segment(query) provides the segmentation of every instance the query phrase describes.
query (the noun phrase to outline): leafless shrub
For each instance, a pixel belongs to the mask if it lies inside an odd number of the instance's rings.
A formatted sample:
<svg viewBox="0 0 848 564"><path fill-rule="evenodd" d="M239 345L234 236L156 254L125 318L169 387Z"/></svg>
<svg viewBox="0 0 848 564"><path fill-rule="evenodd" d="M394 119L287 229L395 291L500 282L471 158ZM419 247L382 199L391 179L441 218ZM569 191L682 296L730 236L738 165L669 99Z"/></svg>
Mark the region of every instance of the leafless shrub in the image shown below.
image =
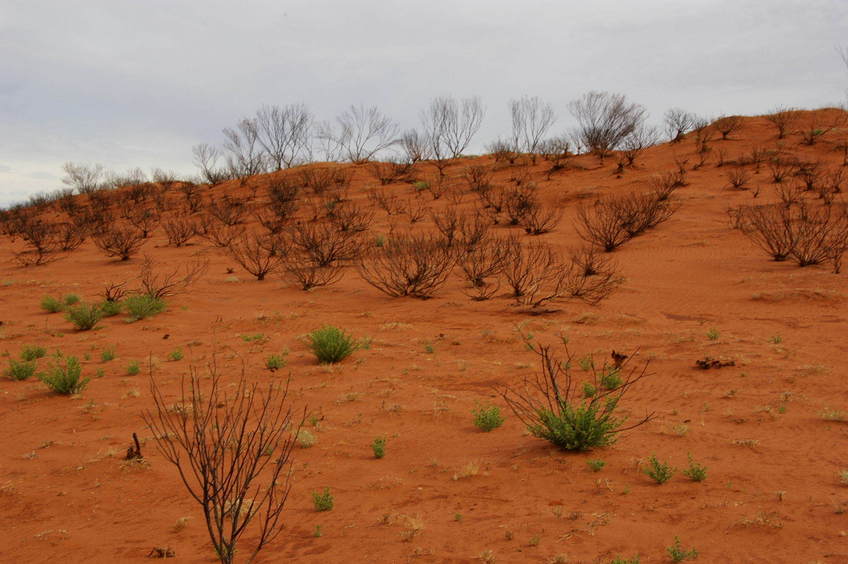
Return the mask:
<svg viewBox="0 0 848 564"><path fill-rule="evenodd" d="M237 237L231 240L227 248L230 256L259 281L263 281L267 275L279 267L285 254L284 250L281 246L282 238L252 233L243 233Z"/></svg>
<svg viewBox="0 0 848 564"><path fill-rule="evenodd" d="M199 144L192 147L193 161L200 171L200 174L203 181L213 186L232 179L231 172L225 168L218 166L218 161L221 157L221 151L213 146L206 144Z"/></svg>
<svg viewBox="0 0 848 564"><path fill-rule="evenodd" d="M98 164L92 165L79 164L68 162L63 165L65 175L62 179L63 184L69 186L80 194L87 194L98 190L100 187L101 180L105 172L103 166Z"/></svg>
<svg viewBox="0 0 848 564"><path fill-rule="evenodd" d="M823 200L825 204L830 205L836 196L843 192L842 187L846 180L845 168L835 168L829 172L823 173L821 181L818 184L816 190L819 198Z"/></svg>
<svg viewBox="0 0 848 564"><path fill-rule="evenodd" d="M339 179L339 169L332 167L323 167L311 166L303 168L300 172L301 180L304 187L312 190L315 195L321 195L326 191L337 184Z"/></svg>
<svg viewBox="0 0 848 564"><path fill-rule="evenodd" d="M428 234L391 237L382 247L369 247L357 264L357 269L364 280L382 292L392 297L409 296L427 300L446 282L457 260L457 254L454 249L445 245L441 238Z"/></svg>
<svg viewBox="0 0 848 564"><path fill-rule="evenodd" d="M333 207L332 214L329 215L329 221L341 231L346 232L357 233L365 231L369 228L373 220L374 214L373 209L363 207L348 200Z"/></svg>
<svg viewBox="0 0 848 564"><path fill-rule="evenodd" d="M115 221L111 213L107 211L103 212L88 208L81 208L75 214L71 216L72 223L80 230L88 233L92 235L101 234L111 226Z"/></svg>
<svg viewBox="0 0 848 564"><path fill-rule="evenodd" d="M676 207L666 200L661 200L653 193L632 193L614 198L608 202L616 211L622 226L630 237L635 237L665 221L676 211Z"/></svg>
<svg viewBox="0 0 848 564"><path fill-rule="evenodd" d="M367 197L378 207L387 213L387 215L394 215L400 213L399 207L397 201L397 196L393 193L381 188L382 189L372 189L367 192Z"/></svg>
<svg viewBox="0 0 848 564"><path fill-rule="evenodd" d="M496 163L505 163L514 164L518 156L509 141L499 139L491 143L486 146L486 151L494 157Z"/></svg>
<svg viewBox="0 0 848 564"><path fill-rule="evenodd" d="M411 162L395 161L390 160L383 162L373 162L369 164L369 170L374 177L379 181L381 185L385 185L408 180L413 170L413 166Z"/></svg>
<svg viewBox="0 0 848 564"><path fill-rule="evenodd" d="M332 285L340 280L344 271L342 266L338 264L333 264L326 266L317 266L310 257L296 254L293 254L285 259L283 267L287 278L295 282L301 290L308 291L314 288Z"/></svg>
<svg viewBox="0 0 848 564"><path fill-rule="evenodd" d="M736 115L731 116L724 116L719 118L712 123L712 127L722 135L721 140L727 140L731 134L739 130L743 124L743 117Z"/></svg>
<svg viewBox="0 0 848 564"><path fill-rule="evenodd" d="M492 177L492 173L488 166L480 165L472 165L465 169L463 176L464 179L468 185L470 191L476 193L483 193L488 191L491 187Z"/></svg>
<svg viewBox="0 0 848 564"><path fill-rule="evenodd" d="M140 268L139 279L139 293L153 298L164 299L182 292L197 281L208 270L208 260L193 260L182 263L176 267L165 270L158 269L153 257L145 256ZM106 301L119 301L125 294L124 287L125 283L108 285L105 294Z"/></svg>
<svg viewBox="0 0 848 564"><path fill-rule="evenodd" d="M399 213L407 216L407 218L410 224L414 224L422 220L427 216L428 208L423 200L419 196L406 198L405 203L398 203L398 209Z"/></svg>
<svg viewBox="0 0 848 564"><path fill-rule="evenodd" d="M509 102L512 122L512 143L514 151L530 154L534 163L544 137L556 120L556 116L552 106L538 97L531 97L525 96L519 99L514 99Z"/></svg>
<svg viewBox="0 0 848 564"><path fill-rule="evenodd" d="M784 205L771 204L756 206L743 206L738 209L736 222L743 234L747 236L753 243L767 253L776 261L783 261L787 259L794 248L797 235L793 227L792 207Z"/></svg>
<svg viewBox="0 0 848 564"><path fill-rule="evenodd" d="M116 224L106 227L102 232L93 234L93 239L95 244L102 252L108 256L119 257L121 261L126 261L133 255L137 253L146 240L142 231L128 224Z"/></svg>
<svg viewBox="0 0 848 564"><path fill-rule="evenodd" d="M428 140L424 134L420 133L416 129L412 129L404 132L401 136L399 142L407 161L414 164L419 161L428 159L430 156L430 145Z"/></svg>
<svg viewBox="0 0 848 564"><path fill-rule="evenodd" d="M160 223L160 214L154 209L146 207L133 207L127 217L128 222L136 228L141 231L144 237L148 238L153 231L157 228Z"/></svg>
<svg viewBox="0 0 848 564"><path fill-rule="evenodd" d="M617 269L611 258L596 247L592 245L585 245L570 251L570 259L572 263L583 276L588 277L598 275L609 272L613 272Z"/></svg>
<svg viewBox="0 0 848 564"><path fill-rule="evenodd" d="M57 227L35 215L23 213L16 220L11 229L12 234L21 238L26 243L26 250L15 253L15 261L22 266L38 266L55 260L61 244Z"/></svg>
<svg viewBox="0 0 848 564"><path fill-rule="evenodd" d="M695 129L697 118L694 114L685 111L679 108L671 108L664 113L665 130L668 137L673 144L681 141L687 133Z"/></svg>
<svg viewBox="0 0 848 564"><path fill-rule="evenodd" d="M802 202L798 205L790 208L786 212L795 212L792 223L795 234L794 245L789 253L799 266L806 266L820 264L833 259L837 254L840 258L848 242L848 217L845 206L838 207L829 205L819 206L812 206ZM838 258L835 263L838 269Z"/></svg>
<svg viewBox="0 0 848 564"><path fill-rule="evenodd" d="M552 164L546 172L547 179L550 180L554 173L566 168L568 160L572 155L571 148L571 144L566 136L550 138L541 142L538 149L544 160Z"/></svg>
<svg viewBox="0 0 848 564"><path fill-rule="evenodd" d="M788 183L776 184L777 194L783 204L789 206L799 203L803 198L803 194L804 190L802 186Z"/></svg>
<svg viewBox="0 0 848 564"><path fill-rule="evenodd" d="M234 239L240 236L244 233L244 227L241 225L229 225L225 224L210 214L205 213L198 216L197 229L197 235L205 239L217 247L223 248L227 248Z"/></svg>
<svg viewBox="0 0 848 564"><path fill-rule="evenodd" d="M473 97L457 100L451 97L439 97L432 100L430 104L421 114L421 121L425 137L429 142L429 156L436 161L442 161L459 157L467 147L479 129L485 112L481 100L477 97Z"/></svg>
<svg viewBox="0 0 848 564"><path fill-rule="evenodd" d="M591 205L583 204L577 208L577 222L575 226L580 237L589 244L600 246L606 252L611 252L623 244L631 237L622 224L617 207L611 198L597 200Z"/></svg>
<svg viewBox="0 0 848 564"><path fill-rule="evenodd" d="M166 170L159 168L154 168L151 172L151 178L154 183L158 184L164 188L169 188L178 182L179 179L177 173L171 170Z"/></svg>
<svg viewBox="0 0 848 564"><path fill-rule="evenodd" d="M508 247L503 239L495 238L484 238L477 244L460 253L459 265L462 271L464 279L469 283L470 288L464 292L476 301L482 301L491 298L498 290L500 285L497 279L503 269L508 256ZM495 278L494 282L489 280Z"/></svg>
<svg viewBox="0 0 848 564"><path fill-rule="evenodd" d="M539 199L533 198L527 211L522 215L520 224L527 234L534 235L541 235L553 231L557 226L564 213L563 209L556 206L543 204Z"/></svg>
<svg viewBox="0 0 848 564"><path fill-rule="evenodd" d="M337 129L329 124L323 124L319 130L318 135L334 145L335 151L341 154L348 161L359 164L370 161L375 155L396 143L398 134L398 126L392 119L385 115L375 106L367 107L353 105L336 117Z"/></svg>
<svg viewBox="0 0 848 564"><path fill-rule="evenodd" d="M162 225L168 239L169 244L178 248L186 245L197 232L197 224L195 220L189 216L175 216L164 221Z"/></svg>
<svg viewBox="0 0 848 564"><path fill-rule="evenodd" d="M121 282L110 282L105 285L102 294L104 301L113 302L118 302L124 298L127 294L126 286L128 282L123 281Z"/></svg>
<svg viewBox="0 0 848 564"><path fill-rule="evenodd" d="M326 267L348 261L354 260L359 256L361 243L356 233L349 231L340 231L334 224L327 222L317 222L309 223L299 222L289 227L289 237L295 251L307 257L318 267Z"/></svg>
<svg viewBox="0 0 848 564"><path fill-rule="evenodd" d="M623 139L620 146L624 160L626 166L633 167L638 156L646 149L656 144L659 139L659 135L655 127L647 127L644 123L640 123Z"/></svg>
<svg viewBox="0 0 848 564"><path fill-rule="evenodd" d="M182 194L188 213L195 213L199 211L203 205L203 201L200 188L199 186L192 183L184 183L179 188L179 192Z"/></svg>
<svg viewBox="0 0 848 564"><path fill-rule="evenodd" d="M207 212L223 224L230 226L237 225L243 222L247 209L246 203L242 200L225 195L217 200L211 200L206 209Z"/></svg>
<svg viewBox="0 0 848 564"><path fill-rule="evenodd" d="M291 465L295 436L303 422L293 421L291 409L287 402L288 385L270 384L264 392L257 384L248 384L243 373L234 386L225 391L214 358L209 367L209 378L203 378L192 368L189 377L181 380L178 410L173 409L173 402L166 398L151 372L150 385L154 407L143 414L144 421L151 430L159 451L166 460L175 466L190 495L201 505L212 544L220 561L225 564L234 562L237 551L245 555L251 563L260 551L277 537L283 528L280 520L290 491ZM251 549L245 550L240 540L253 522L255 540Z"/></svg>
<svg viewBox="0 0 848 564"><path fill-rule="evenodd" d="M255 118L244 118L238 122L234 128L224 128L223 133L225 138L224 149L228 152L227 159L227 167L232 178L244 178L265 172L268 168L268 161L259 141L259 126Z"/></svg>
<svg viewBox="0 0 848 564"><path fill-rule="evenodd" d="M125 187L133 187L145 184L149 181L146 175L141 168L136 167L123 174L119 174L112 171L106 171L105 178L101 185L101 189L110 190L116 190Z"/></svg>
<svg viewBox="0 0 848 564"><path fill-rule="evenodd" d="M539 206L536 194L537 186L532 183L522 184L510 189L506 191L503 203L503 211L507 217L509 225L521 225L530 211Z"/></svg>
<svg viewBox="0 0 848 564"><path fill-rule="evenodd" d="M736 166L728 170L726 174L731 188L742 189L747 185L751 178L751 173L745 166Z"/></svg>
<svg viewBox="0 0 848 564"><path fill-rule="evenodd" d="M797 119L798 115L797 110L791 108L779 107L774 110L768 115L765 116L767 120L771 122L778 130L778 139L784 139L788 130L790 129L793 123Z"/></svg>
<svg viewBox="0 0 848 564"><path fill-rule="evenodd" d="M798 161L796 169L795 176L799 178L803 184L804 189L807 191L816 191L817 187L820 183L822 179L822 171L823 167L821 161Z"/></svg>
<svg viewBox="0 0 848 564"><path fill-rule="evenodd" d="M569 103L569 109L578 122L578 128L575 134L581 144L594 154L602 159L611 151L616 150L625 138L631 133L644 121L646 114L645 108L638 104L628 102L624 95L605 92L592 91L585 94L580 98Z"/></svg>
<svg viewBox="0 0 848 564"><path fill-rule="evenodd" d="M310 142L311 130L313 118L307 107L302 104L292 104L284 106L264 106L258 110L255 121L258 141L265 152L268 160L276 170L287 168L310 161L312 157Z"/></svg>
<svg viewBox="0 0 848 564"><path fill-rule="evenodd" d="M664 201L668 200L672 193L684 184L680 181L679 172L669 172L653 176L649 181L649 186L657 201Z"/></svg>
<svg viewBox="0 0 848 564"><path fill-rule="evenodd" d="M775 184L779 184L783 182L786 177L792 175L797 171L798 163L796 159L788 159L777 157L770 159L768 164L772 179Z"/></svg>
<svg viewBox="0 0 848 564"><path fill-rule="evenodd" d="M823 136L835 128L835 124L824 125L821 121L821 119L817 113L811 113L805 121L803 126L798 132L801 137L803 145L812 146Z"/></svg>
<svg viewBox="0 0 848 564"><path fill-rule="evenodd" d="M73 223L63 222L55 225L56 233L56 239L59 249L63 251L71 251L77 249L85 241L87 234L85 230L80 230Z"/></svg>

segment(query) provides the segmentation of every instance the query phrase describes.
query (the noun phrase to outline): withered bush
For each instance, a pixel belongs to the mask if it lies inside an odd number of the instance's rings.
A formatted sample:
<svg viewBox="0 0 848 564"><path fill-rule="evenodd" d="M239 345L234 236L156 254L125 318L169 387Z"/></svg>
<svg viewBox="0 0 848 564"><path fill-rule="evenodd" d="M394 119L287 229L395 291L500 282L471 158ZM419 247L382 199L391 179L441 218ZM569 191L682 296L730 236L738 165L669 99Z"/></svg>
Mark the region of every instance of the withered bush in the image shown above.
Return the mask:
<svg viewBox="0 0 848 564"><path fill-rule="evenodd" d="M142 232L144 237L148 238L153 231L157 228L162 218L156 209L144 207L138 208L133 207L127 215L127 219L129 223Z"/></svg>
<svg viewBox="0 0 848 564"><path fill-rule="evenodd" d="M802 162L798 162L795 175L803 184L805 190L810 191L816 191L818 185L821 180L823 167L821 161L804 161Z"/></svg>
<svg viewBox="0 0 848 564"><path fill-rule="evenodd" d="M176 216L163 221L162 226L168 239L169 244L179 248L187 244L195 235L197 231L197 224L195 220L189 216Z"/></svg>
<svg viewBox="0 0 848 564"><path fill-rule="evenodd" d="M576 228L580 237L588 243L599 246L608 253L620 246L628 240L665 221L677 210L663 195L655 193L635 193L618 196L610 196L597 200L591 205L578 206Z"/></svg>
<svg viewBox="0 0 848 564"><path fill-rule="evenodd" d="M449 247L455 247L461 250L469 250L484 240L489 230L490 222L478 211L471 213L459 211L456 206L448 206L439 213L433 213L431 217L437 229L443 237L445 245Z"/></svg>
<svg viewBox="0 0 848 564"><path fill-rule="evenodd" d="M95 244L102 252L108 256L119 257L121 261L127 261L132 255L136 254L147 240L142 231L128 224L123 224L117 223L105 228L101 233L97 233L92 236Z"/></svg>
<svg viewBox="0 0 848 564"><path fill-rule="evenodd" d="M381 185L386 185L398 182L408 181L411 177L414 167L411 162L395 161L389 161L383 162L376 161L369 164L368 168L372 175L379 181Z"/></svg>
<svg viewBox="0 0 848 564"><path fill-rule="evenodd" d="M65 222L55 224L56 234L56 240L60 250L65 251L71 251L77 249L85 241L87 234L85 230L78 229L73 223Z"/></svg>
<svg viewBox="0 0 848 564"><path fill-rule="evenodd" d="M317 267L326 267L336 264L354 260L359 256L361 243L356 233L351 231L342 231L330 222L297 222L288 229L288 237L296 252L306 255Z"/></svg>
<svg viewBox="0 0 848 564"><path fill-rule="evenodd" d="M55 253L61 249L61 239L59 231L56 225L48 222L33 214L21 213L9 228L13 235L21 238L26 244L25 250L15 253L15 261L22 266L35 266L45 264L57 258Z"/></svg>
<svg viewBox="0 0 848 564"><path fill-rule="evenodd" d="M224 225L232 226L242 223L247 210L246 202L242 200L225 196L217 200L210 201L206 209L207 213L211 215Z"/></svg>
<svg viewBox="0 0 848 564"><path fill-rule="evenodd" d="M538 200L536 194L537 186L533 183L523 183L509 189L505 193L503 203L503 211L510 225L521 225L527 215L533 208L538 206Z"/></svg>
<svg viewBox="0 0 848 564"><path fill-rule="evenodd" d="M448 247L440 237L429 234L420 235L403 235L391 238L381 247L374 246L366 249L357 265L357 269L364 280L382 292L393 297L408 296L424 299L430 298L447 280L457 260L457 253L454 248Z"/></svg>
<svg viewBox="0 0 848 564"><path fill-rule="evenodd" d="M776 184L780 184L789 176L793 175L797 171L798 165L798 161L795 159L788 159L776 157L769 160L768 165L772 180Z"/></svg>
<svg viewBox="0 0 848 564"><path fill-rule="evenodd" d="M429 208L417 193L415 196L407 198L402 202L399 202L398 207L400 214L407 216L408 222L412 224L418 223L426 217Z"/></svg>
<svg viewBox="0 0 848 564"><path fill-rule="evenodd" d="M751 179L751 173L745 166L737 166L729 169L726 174L728 180L731 188L738 189L744 189Z"/></svg>
<svg viewBox="0 0 848 564"><path fill-rule="evenodd" d="M482 193L487 191L491 188L492 174L488 166L481 165L474 165L469 167L464 171L463 176L471 192Z"/></svg>
<svg viewBox="0 0 848 564"><path fill-rule="evenodd" d="M228 247L231 241L240 236L246 231L243 225L229 225L225 224L210 214L201 214L198 218L196 229L197 235L205 239L217 247L224 248Z"/></svg>
<svg viewBox="0 0 848 564"><path fill-rule="evenodd" d="M534 197L530 202L529 208L523 215L521 219L520 224L527 234L534 235L539 235L547 233L555 229L563 215L564 210L554 205L546 205Z"/></svg>
<svg viewBox="0 0 848 564"><path fill-rule="evenodd" d="M278 268L287 252L283 247L283 239L279 237L246 232L231 240L227 248L230 256L259 281L265 280L266 275Z"/></svg>
<svg viewBox="0 0 848 564"><path fill-rule="evenodd" d="M379 208L386 212L387 215L394 215L399 213L399 207L397 203L397 195L388 191L383 188L368 190L367 195L368 199L372 202Z"/></svg>
<svg viewBox="0 0 848 564"><path fill-rule="evenodd" d="M727 140L731 134L739 130L743 124L743 118L740 116L735 115L731 116L726 116L718 118L717 120L713 122L712 127L720 133L722 140Z"/></svg>
<svg viewBox="0 0 848 564"><path fill-rule="evenodd" d="M651 177L649 181L649 186L653 194L658 201L665 201L669 199L673 192L684 185L678 172L668 172Z"/></svg>
<svg viewBox="0 0 848 564"><path fill-rule="evenodd" d="M498 290L500 285L498 279L509 256L509 247L505 240L493 237L485 237L478 244L459 254L459 264L464 279L468 282L470 287L465 293L475 300L480 301L491 298ZM489 280L495 278L494 282Z"/></svg>
<svg viewBox="0 0 848 564"><path fill-rule="evenodd" d="M283 268L285 272L285 278L295 282L301 290L307 291L317 287L321 287L331 285L339 281L344 273L344 266L337 264L332 264L325 266L318 266L310 256L298 253L293 253L286 257L283 264Z"/></svg>
<svg viewBox="0 0 848 564"><path fill-rule="evenodd" d="M765 116L767 120L771 122L778 129L778 139L784 139L793 122L798 118L798 112L794 109L781 107L774 110L770 114Z"/></svg>
<svg viewBox="0 0 848 564"><path fill-rule="evenodd" d="M344 232L357 233L365 231L369 228L373 220L374 212L373 208L367 208L350 201L346 201L332 207L332 213L328 214L328 220L340 230Z"/></svg>
<svg viewBox="0 0 848 564"><path fill-rule="evenodd" d="M139 278L139 294L158 300L162 300L182 292L197 281L208 270L208 261L199 259L181 263L176 267L163 270L158 268L154 260L149 256L145 256L140 269ZM126 293L124 287L126 282L107 285L104 295L105 301L118 301L123 298Z"/></svg>
<svg viewBox="0 0 848 564"><path fill-rule="evenodd" d="M176 403L168 399L151 374L150 384L153 408L144 412L143 419L152 432L158 450L167 461L175 466L188 492L202 507L208 533L219 560L224 564L233 564L237 553L245 555L247 562L252 562L260 551L277 537L283 529L281 518L290 490L294 444L305 415L295 420L287 399L288 385L271 384L264 390L256 384L248 384L243 373L234 385L224 387L214 359L209 366L209 378L202 378L193 368L188 378L182 378ZM248 530L254 544L248 548L239 542Z"/></svg>
<svg viewBox="0 0 848 564"><path fill-rule="evenodd" d="M186 208L189 213L197 213L203 206L203 200L200 188L200 186L190 182L180 184L179 190L183 197Z"/></svg>
<svg viewBox="0 0 848 564"><path fill-rule="evenodd" d="M312 190L314 194L319 196L332 187L347 187L351 181L352 171L340 168L311 166L309 167L304 167L300 172L301 181L304 187Z"/></svg>

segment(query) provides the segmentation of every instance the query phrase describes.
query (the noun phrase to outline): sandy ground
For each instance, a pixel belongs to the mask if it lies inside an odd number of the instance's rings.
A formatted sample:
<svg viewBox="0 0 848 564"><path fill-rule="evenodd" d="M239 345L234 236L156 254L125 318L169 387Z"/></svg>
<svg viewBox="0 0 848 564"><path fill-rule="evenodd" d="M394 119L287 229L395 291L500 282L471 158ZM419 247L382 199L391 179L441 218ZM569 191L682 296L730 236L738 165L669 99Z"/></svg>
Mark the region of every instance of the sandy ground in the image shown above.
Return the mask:
<svg viewBox="0 0 848 564"><path fill-rule="evenodd" d="M304 293L274 275L260 283L199 237L188 247L172 248L159 228L142 250L163 266L201 255L211 261L207 273L187 291L170 299L167 312L133 324L114 316L91 332L75 332L62 315L40 310L41 296L73 293L94 301L106 282L136 278L141 256L122 262L104 257L91 242L45 266L20 268L10 260L19 243L0 242L1 350L15 356L24 345L37 344L80 357L91 382L82 394L70 398L49 393L41 382L0 380L0 537L2 562L141 562L153 547L170 547L180 562L215 562L199 506L188 495L174 470L156 450L140 414L152 406L147 373L127 375L129 362L154 363L154 376L170 397L177 397L179 377L195 366L201 369L215 351L226 380L234 380L244 365L249 380L265 383L290 377L292 405L315 416L305 425L318 441L310 448L296 448L293 483L282 535L258 557L261 562L600 562L639 555L642 563L670 561L666 549L678 537L685 548L697 548L700 562L848 563L848 488L838 477L848 466L848 398L841 360L848 352L846 274L833 275L828 267L773 262L728 223L727 206L778 200L766 166L754 176L749 190L728 189L725 167L714 165L719 148L731 159L778 144L774 128L763 118L752 118L728 141L715 141L709 162L695 171L694 140L652 148L618 178L614 159L574 158L575 167L546 178L542 161L528 169L546 199L568 207L556 231L539 238L564 248L578 243L572 209L581 198L645 188L651 175L673 170L675 159L688 159L687 185L672 195L679 209L670 220L612 253L625 280L619 291L596 307L565 299L546 315L530 316L502 295L484 303L469 300L457 275L431 300L386 297L364 282L351 267L337 285ZM606 359L611 350L639 351L637 361L650 359L650 375L631 390L621 405L633 418L653 410L654 420L621 436L613 446L586 453L567 453L529 435L495 392L496 386L515 385L538 370L537 358L522 344L518 328L549 344L564 332L575 355ZM371 343L338 366L319 366L307 348L303 335L330 322ZM839 167L846 129L837 129L809 148L794 133L781 143L784 151ZM500 405L507 421L487 434L475 429L470 411L478 404ZM679 469L669 482L659 486L642 472L652 454ZM364 190L377 184L366 166L358 166L349 195L367 204ZM495 165L490 157L457 159L446 171L458 186L468 165ZM146 464L128 464L122 459L134 431L142 438ZM708 467L708 479L697 484L682 475L688 454ZM330 487L336 505L332 511L316 513L310 493ZM288 349L288 367L273 374L263 367L266 356ZM735 361L735 366L705 371L693 367L704 356ZM376 436L387 437L386 457L375 460L369 446ZM386 216L379 211L370 236L386 232ZM497 167L496 182L506 183L516 167ZM436 169L425 163L416 166L420 178L432 177ZM414 191L407 183L386 187L406 196ZM102 363L100 351L114 346L116 359ZM597 474L586 465L591 458L607 463ZM215 192L247 193L231 182ZM167 359L177 347L186 353L181 361ZM248 343L242 336L262 333L264 339ZM516 228L496 226L495 233L521 232ZM448 204L425 198L434 211ZM428 217L415 230L433 228Z"/></svg>

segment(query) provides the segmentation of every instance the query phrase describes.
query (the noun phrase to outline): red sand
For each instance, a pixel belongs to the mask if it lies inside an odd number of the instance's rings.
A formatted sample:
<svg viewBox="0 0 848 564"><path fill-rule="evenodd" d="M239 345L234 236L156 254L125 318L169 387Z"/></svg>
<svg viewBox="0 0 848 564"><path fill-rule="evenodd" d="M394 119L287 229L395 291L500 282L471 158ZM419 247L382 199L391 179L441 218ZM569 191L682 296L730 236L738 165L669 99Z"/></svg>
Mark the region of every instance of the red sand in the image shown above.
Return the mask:
<svg viewBox="0 0 848 564"><path fill-rule="evenodd" d="M0 478L2 562L141 562L154 546L171 547L180 562L215 562L199 508L150 440L142 448L150 466L129 468L122 460L132 433L151 439L139 415L152 406L147 375L127 376L127 363L154 358L156 378L172 396L190 365L203 366L216 348L227 378L236 377L244 361L249 379L265 383L291 374L294 405L320 415L314 447L295 450L295 476L282 535L258 557L261 562L478 562L489 554L498 562L601 562L640 555L642 563L665 562L675 537L700 552L699 562L848 562L848 490L838 472L848 468L848 423L823 418L823 410L848 411L842 360L848 349L845 274L833 275L827 266L802 268L772 261L728 225L727 206L777 200L766 167L753 178L761 192L731 190L713 155L673 196L681 209L668 221L612 253L626 279L620 290L597 307L564 300L555 313L528 317L502 296L487 302L470 302L457 275L431 300L387 298L362 281L352 268L337 285L305 293L274 278L259 283L200 238L187 248L170 248L160 227L142 250L163 264L199 255L210 259L210 270L188 292L170 299L168 312L133 324L111 317L92 332L75 332L63 316L40 311L41 296L74 293L95 301L105 282L135 278L142 257L123 262L105 258L91 243L46 266L19 268L11 263L13 243L2 242L2 349L14 356L28 343L84 357L85 374L104 369L78 397L50 395L41 382L0 380ZM621 406L635 416L656 410L655 420L620 437L615 445L588 453L565 453L528 434L493 391L494 385L515 384L537 369L536 357L525 349L515 329L521 323L541 342L552 342L564 331L575 354L606 358L611 349L640 352L654 374L633 388ZM564 247L578 243L572 220L576 197L645 188L651 175L672 170L676 156L695 160L693 138L652 148L618 179L613 158L601 166L589 155L573 159L586 170L566 170L545 181L543 162L530 168L545 197L566 201L569 209L556 231L539 238ZM333 369L317 365L301 337L327 322L373 342ZM731 140L711 143L732 158L778 144L774 129L764 118L750 118ZM783 141L784 151L839 167L846 129L836 129L812 147L801 146L797 134ZM709 468L706 482L694 483L678 472L666 485L657 485L640 471L652 454L682 470L689 454ZM470 412L478 402L500 404L507 422L489 434L475 430ZM365 188L377 185L365 166L357 166L350 194L366 203ZM286 348L290 349L288 369L273 374L263 368L264 358ZM737 366L707 371L693 369L694 361L705 356L733 359ZM459 159L446 170L458 185L467 165L494 163L490 157ZM336 508L315 512L310 492L330 487ZM379 435L388 437L385 459L374 459L369 444ZM113 344L118 358L101 363L100 350ZM265 333L267 343L247 343L239 335ZM371 234L385 232L386 216L379 211ZM607 465L596 474L585 465L588 459L603 459ZM216 193L246 191L232 183L214 188ZM187 357L168 362L167 354L180 346ZM505 184L514 169L497 171L496 181ZM416 170L426 178L436 171L424 162ZM408 184L388 188L411 195ZM495 227L495 233L519 232L515 228ZM414 229L432 228L430 218Z"/></svg>

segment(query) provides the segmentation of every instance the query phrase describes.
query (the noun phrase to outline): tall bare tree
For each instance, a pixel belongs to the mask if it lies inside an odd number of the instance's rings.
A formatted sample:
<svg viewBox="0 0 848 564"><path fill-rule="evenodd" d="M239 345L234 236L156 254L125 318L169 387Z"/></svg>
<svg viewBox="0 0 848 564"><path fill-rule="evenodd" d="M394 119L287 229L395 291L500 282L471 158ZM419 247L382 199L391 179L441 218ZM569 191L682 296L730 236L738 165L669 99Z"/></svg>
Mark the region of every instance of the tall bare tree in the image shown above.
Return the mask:
<svg viewBox="0 0 848 564"><path fill-rule="evenodd" d="M226 139L223 147L228 151L227 160L228 167L234 177L241 178L261 173L267 170L266 158L262 151L262 147L259 141L259 127L256 119L246 118L239 121L235 128L226 128L222 131Z"/></svg>
<svg viewBox="0 0 848 564"><path fill-rule="evenodd" d="M362 105L356 106L352 105L336 118L338 129L325 122L319 130L318 136L329 144L327 148L328 154L336 153L343 158L355 163L363 163L372 159L375 155L396 143L399 129L397 124L389 117L383 114L376 106L366 107Z"/></svg>
<svg viewBox="0 0 848 564"><path fill-rule="evenodd" d="M203 181L212 185L217 184L229 178L228 172L222 168L218 166L218 160L222 157L220 149L205 143L196 145L192 147L193 161L199 170Z"/></svg>
<svg viewBox="0 0 848 564"><path fill-rule="evenodd" d="M313 118L307 107L302 104L292 104L284 106L264 106L257 111L256 122L258 133L258 141L266 153L269 161L276 170L291 167L311 160L310 138Z"/></svg>
<svg viewBox="0 0 848 564"><path fill-rule="evenodd" d="M81 194L88 193L97 190L100 186L100 182L105 170L102 165L96 164L92 166L68 162L63 165L63 169L67 175L62 178L63 183L71 187Z"/></svg>
<svg viewBox="0 0 848 564"><path fill-rule="evenodd" d="M664 116L665 128L667 134L670 141L674 143L682 140L685 134L695 129L698 119L696 115L678 108L672 108L667 110Z"/></svg>
<svg viewBox="0 0 848 564"><path fill-rule="evenodd" d="M510 107L512 122L512 142L515 151L536 154L545 135L556 120L556 116L552 106L538 97L529 97L525 96L519 99L510 101Z"/></svg>
<svg viewBox="0 0 848 564"><path fill-rule="evenodd" d="M569 109L578 122L578 126L575 136L582 146L602 158L611 151L617 149L624 139L637 128L646 118L646 109L639 104L628 102L624 95L605 92L591 91L569 103Z"/></svg>
<svg viewBox="0 0 848 564"><path fill-rule="evenodd" d="M425 134L430 146L431 155L434 159L441 160L458 157L467 147L481 126L485 111L481 100L477 96L458 100L451 97L439 97L432 100L430 104L421 114L421 120Z"/></svg>

